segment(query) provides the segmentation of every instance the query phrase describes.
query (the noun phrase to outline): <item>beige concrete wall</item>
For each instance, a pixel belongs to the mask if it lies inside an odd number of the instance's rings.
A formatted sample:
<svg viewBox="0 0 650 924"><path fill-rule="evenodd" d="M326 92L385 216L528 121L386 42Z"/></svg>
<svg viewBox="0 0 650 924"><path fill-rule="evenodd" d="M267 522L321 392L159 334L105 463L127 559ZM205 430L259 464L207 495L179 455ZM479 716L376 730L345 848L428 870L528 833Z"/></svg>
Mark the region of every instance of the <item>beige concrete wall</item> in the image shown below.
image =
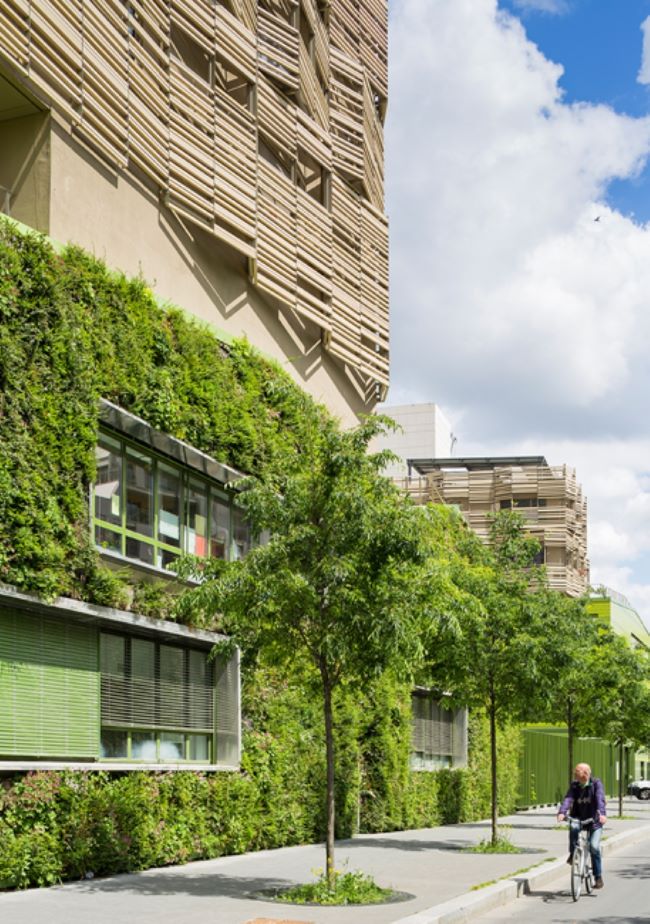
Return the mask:
<svg viewBox="0 0 650 924"><path fill-rule="evenodd" d="M315 399L324 403L348 426L357 422L357 414L372 410L375 396L366 396L363 387L322 349L319 328L300 319L289 310L269 303L248 280L245 262L239 255L201 229L178 219L165 207L147 181L117 175L67 134L66 130L54 124L52 135L51 237L62 243L73 241L128 275L141 274L158 295L233 336L246 336L255 347L279 361Z"/></svg>
<svg viewBox="0 0 650 924"><path fill-rule="evenodd" d="M49 229L50 180L50 149L49 114L42 112L0 122L0 192L0 209L20 221L36 229L47 233Z"/></svg>

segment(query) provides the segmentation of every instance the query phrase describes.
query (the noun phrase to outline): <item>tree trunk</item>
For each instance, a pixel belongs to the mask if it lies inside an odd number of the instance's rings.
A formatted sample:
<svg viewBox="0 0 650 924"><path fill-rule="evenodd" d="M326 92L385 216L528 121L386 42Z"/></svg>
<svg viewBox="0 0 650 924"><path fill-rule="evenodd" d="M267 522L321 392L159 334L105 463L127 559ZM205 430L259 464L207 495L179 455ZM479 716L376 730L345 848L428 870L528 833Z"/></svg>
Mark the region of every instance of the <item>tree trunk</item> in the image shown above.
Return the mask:
<svg viewBox="0 0 650 924"><path fill-rule="evenodd" d="M321 674L323 685L324 718L325 723L327 784L326 805L327 829L326 834L326 874L329 888L333 890L335 882L334 850L335 830L335 787L334 744L332 698L332 688L326 671L321 668Z"/></svg>
<svg viewBox="0 0 650 924"><path fill-rule="evenodd" d="M568 785L570 785L573 779L574 761L574 740L573 717L573 704L571 696L567 697L567 727L568 761Z"/></svg>
<svg viewBox="0 0 650 924"><path fill-rule="evenodd" d="M497 750L496 727L496 708L493 684L490 688L489 709L490 731L491 767L491 797L492 807L491 818L492 830L491 841L493 846L496 847L498 838L498 808L497 771Z"/></svg>
<svg viewBox="0 0 650 924"><path fill-rule="evenodd" d="M620 818L623 814L623 779L624 769L623 765L624 755L624 750L623 739L621 738L619 742L619 777L618 800L618 813Z"/></svg>

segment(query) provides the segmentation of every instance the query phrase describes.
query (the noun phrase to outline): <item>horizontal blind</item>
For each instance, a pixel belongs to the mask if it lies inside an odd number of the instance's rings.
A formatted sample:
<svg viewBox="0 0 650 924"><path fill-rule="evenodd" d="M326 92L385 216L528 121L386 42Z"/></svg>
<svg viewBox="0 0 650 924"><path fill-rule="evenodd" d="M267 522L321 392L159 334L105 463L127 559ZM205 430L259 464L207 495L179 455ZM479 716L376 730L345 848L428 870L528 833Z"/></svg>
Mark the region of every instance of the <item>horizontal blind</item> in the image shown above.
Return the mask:
<svg viewBox="0 0 650 924"><path fill-rule="evenodd" d="M94 627L11 609L0 609L0 756L67 758L92 758L99 755L99 678L97 652L97 631Z"/></svg>
<svg viewBox="0 0 650 924"><path fill-rule="evenodd" d="M213 671L207 652L159 643L145 639L101 633L101 712L102 724L137 728L163 728L214 733L214 690Z"/></svg>

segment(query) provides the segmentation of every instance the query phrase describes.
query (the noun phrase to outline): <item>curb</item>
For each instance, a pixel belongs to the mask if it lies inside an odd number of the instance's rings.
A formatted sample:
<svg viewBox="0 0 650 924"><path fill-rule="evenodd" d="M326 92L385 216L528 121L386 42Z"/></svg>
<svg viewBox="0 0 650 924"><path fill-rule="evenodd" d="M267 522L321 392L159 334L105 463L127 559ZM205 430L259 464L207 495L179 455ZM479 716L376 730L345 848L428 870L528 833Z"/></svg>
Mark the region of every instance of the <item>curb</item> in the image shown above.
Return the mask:
<svg viewBox="0 0 650 924"><path fill-rule="evenodd" d="M560 872L566 869L566 860L555 860L525 875L509 878L473 892L466 893L439 905L394 921L391 924L463 924L489 911L509 903L532 892L558 877ZM618 849L642 840L650 839L650 825L618 833L600 844L603 855L611 854Z"/></svg>

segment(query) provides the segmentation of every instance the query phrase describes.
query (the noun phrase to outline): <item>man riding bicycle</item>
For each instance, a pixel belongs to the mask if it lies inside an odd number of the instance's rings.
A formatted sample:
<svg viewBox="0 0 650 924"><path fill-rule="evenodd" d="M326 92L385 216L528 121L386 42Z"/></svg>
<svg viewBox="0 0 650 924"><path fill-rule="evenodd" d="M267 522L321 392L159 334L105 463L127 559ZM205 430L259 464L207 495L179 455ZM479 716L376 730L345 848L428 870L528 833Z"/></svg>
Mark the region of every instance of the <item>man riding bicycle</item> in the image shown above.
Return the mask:
<svg viewBox="0 0 650 924"><path fill-rule="evenodd" d="M600 847L603 826L606 822L606 803L603 785L600 779L592 777L590 765L580 762L574 769L574 780L570 785L565 797L558 810L557 818L558 822L563 822L568 815L581 821L592 820L593 824L590 840L590 845L595 881L595 888L599 889L603 887L601 854ZM579 832L578 828L571 827L569 835L570 854L567 862L571 863Z"/></svg>

